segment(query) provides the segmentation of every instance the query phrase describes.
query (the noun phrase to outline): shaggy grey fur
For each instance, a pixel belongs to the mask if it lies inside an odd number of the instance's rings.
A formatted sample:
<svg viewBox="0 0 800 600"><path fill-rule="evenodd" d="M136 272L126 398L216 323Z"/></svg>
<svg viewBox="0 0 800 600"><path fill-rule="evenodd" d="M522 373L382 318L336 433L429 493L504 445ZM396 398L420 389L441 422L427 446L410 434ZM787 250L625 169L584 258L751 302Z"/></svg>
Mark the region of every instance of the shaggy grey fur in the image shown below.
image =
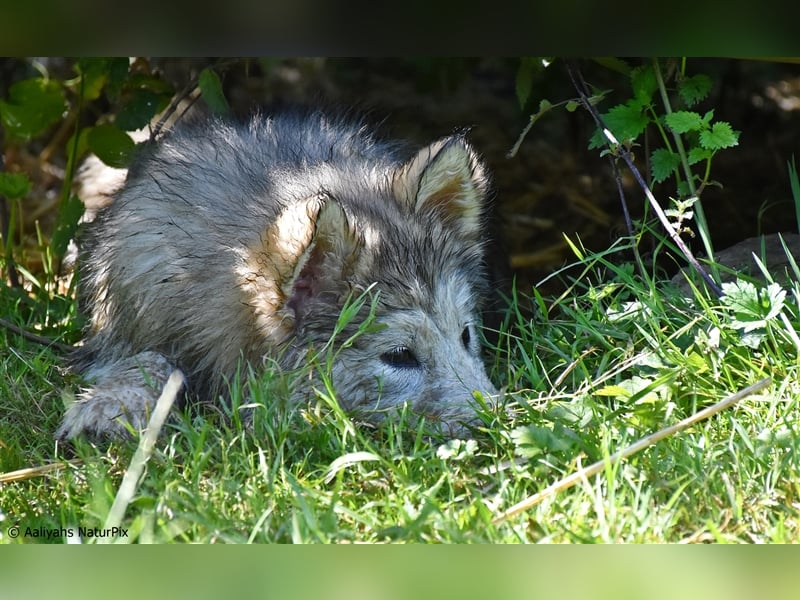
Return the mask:
<svg viewBox="0 0 800 600"><path fill-rule="evenodd" d="M315 113L307 115L258 116L242 126L217 120L180 127L146 149L130 170L125 185L87 228L80 255L80 307L90 318L84 343L73 364L91 382L67 412L57 435L67 439L82 432L112 436L124 432L123 420L140 429L172 369L183 371L190 394L211 402L227 395L226 379L232 379L242 358L258 370L269 357L290 370L304 364L310 347L320 350L328 342L345 301L369 289L377 294L376 319L384 327L374 328L339 350L331 374L341 406L377 421L407 401L414 412L450 425L473 419L473 391L497 394L481 363L478 331L479 303L485 291L482 237L487 179L483 166L462 134L442 139L413 154L400 145L376 141L365 127ZM348 340L363 319L363 313L336 338ZM313 391L300 382L293 395L298 401Z"/></svg>

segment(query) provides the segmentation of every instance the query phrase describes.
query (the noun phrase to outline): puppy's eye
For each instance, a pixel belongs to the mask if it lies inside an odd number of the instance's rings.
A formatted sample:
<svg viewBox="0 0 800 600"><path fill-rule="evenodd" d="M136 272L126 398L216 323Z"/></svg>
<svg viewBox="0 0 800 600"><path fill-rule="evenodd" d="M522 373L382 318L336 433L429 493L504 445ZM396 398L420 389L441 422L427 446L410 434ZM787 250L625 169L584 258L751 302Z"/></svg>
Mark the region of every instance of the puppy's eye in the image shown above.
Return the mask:
<svg viewBox="0 0 800 600"><path fill-rule="evenodd" d="M467 327L465 327L462 333L461 338L463 344L465 348L469 349L471 338L470 329L468 325Z"/></svg>
<svg viewBox="0 0 800 600"><path fill-rule="evenodd" d="M397 346L391 350L382 354L379 359L386 364L395 368L408 369L415 368L419 368L420 365L418 360L412 351L406 346Z"/></svg>

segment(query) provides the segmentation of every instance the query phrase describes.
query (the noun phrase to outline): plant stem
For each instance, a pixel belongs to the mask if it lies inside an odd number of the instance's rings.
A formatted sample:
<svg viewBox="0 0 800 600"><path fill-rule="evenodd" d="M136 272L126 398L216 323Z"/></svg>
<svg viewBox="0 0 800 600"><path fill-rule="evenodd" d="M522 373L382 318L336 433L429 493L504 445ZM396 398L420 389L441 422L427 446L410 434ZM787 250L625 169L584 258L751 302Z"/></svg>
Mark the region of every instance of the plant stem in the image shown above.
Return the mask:
<svg viewBox="0 0 800 600"><path fill-rule="evenodd" d="M614 137L595 108L588 100L587 86L579 70L567 60L566 67L570 78L581 99L583 105L605 137L610 147L615 148L626 164L644 193L650 205L670 238L682 252L688 261L709 287L719 298L723 295L722 290L713 278L706 272L693 255L691 251L672 225L636 166L630 154Z"/></svg>
<svg viewBox="0 0 800 600"><path fill-rule="evenodd" d="M693 176L686 151L679 133L672 132L676 147L691 196L698 197L697 201L694 208L699 232L701 238L708 258L713 259L713 247L711 243L709 230L702 206L701 201L697 194L697 189L694 183ZM654 71L666 116L673 113L659 64L658 59L654 57L653 62ZM712 260L711 267L715 280L719 280L719 275L715 264Z"/></svg>

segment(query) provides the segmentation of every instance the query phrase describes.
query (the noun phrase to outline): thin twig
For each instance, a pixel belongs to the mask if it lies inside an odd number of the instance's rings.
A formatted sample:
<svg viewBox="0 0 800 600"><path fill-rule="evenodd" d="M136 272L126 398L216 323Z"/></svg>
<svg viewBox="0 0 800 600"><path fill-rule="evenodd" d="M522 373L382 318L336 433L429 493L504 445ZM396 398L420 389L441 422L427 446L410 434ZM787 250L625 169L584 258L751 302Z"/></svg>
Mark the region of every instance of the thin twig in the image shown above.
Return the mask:
<svg viewBox="0 0 800 600"><path fill-rule="evenodd" d="M703 242L707 257L710 259L713 257L713 248L708 235L709 230L700 198L700 193L695 186L691 169L683 143L681 135L671 129L677 152L680 158L690 195L698 199L694 206L695 218L697 222L700 235ZM653 58L653 68L666 115L670 116L673 112L662 74L659 62L657 58Z"/></svg>
<svg viewBox="0 0 800 600"><path fill-rule="evenodd" d="M155 406L147 428L141 436L139 444L110 509L104 525L104 529L114 529L119 527L129 504L132 499L145 466L151 455L159 434L164 424L172 406L184 382L184 375L176 369L171 374ZM102 542L112 542L113 538L97 538Z"/></svg>
<svg viewBox="0 0 800 600"><path fill-rule="evenodd" d="M498 524L537 505L546 498L571 487L579 482L600 472L609 464L613 464L626 458L663 439L687 428L720 412L750 395L763 389L772 383L772 379L768 377L727 397L723 400L675 424L643 438L628 447L613 454L607 458L579 470L549 486L544 490L517 503L493 519L493 524Z"/></svg>
<svg viewBox="0 0 800 600"><path fill-rule="evenodd" d="M151 142L159 138L162 129L175 112L181 103L192 95L197 87L199 78L195 77L183 88L183 90L174 96L170 104L153 128L149 138ZM187 109L193 105L199 96L194 96L190 101ZM181 116L187 112L184 110Z"/></svg>
<svg viewBox="0 0 800 600"><path fill-rule="evenodd" d="M629 236L631 240L632 248L636 262L636 267L641 278L645 280L645 268L639 251L638 244L634 230L623 188L621 175L614 156L609 155L609 161L610 161L616 183L625 221Z"/></svg>
<svg viewBox="0 0 800 600"><path fill-rule="evenodd" d="M36 467L30 467L4 473L0 473L0 483L9 483L15 481L20 481L42 476L54 471L60 470L70 464L76 465L82 462L79 458L71 461L53 463Z"/></svg>
<svg viewBox="0 0 800 600"><path fill-rule="evenodd" d="M199 83L199 75L195 75L179 93L174 96L170 104L152 130L150 137L150 142L158 139L162 129L177 110L181 103L185 100L189 99L188 104L176 119L176 121L182 118L192 105L199 99L200 95L195 93ZM239 61L236 59L218 59L210 68L216 71L223 71Z"/></svg>
<svg viewBox="0 0 800 600"><path fill-rule="evenodd" d="M19 327L3 318L0 318L0 325L10 331L22 337L45 346L55 348L63 352L70 352L75 349L73 346L55 341L51 339L28 331Z"/></svg>
<svg viewBox="0 0 800 600"><path fill-rule="evenodd" d="M589 113L604 136L612 149L617 149L619 154L623 159L639 185L646 195L647 199L670 238L678 247L692 266L703 279L712 291L720 298L723 294L722 290L708 273L701 266L679 234L674 230L660 205L634 163L629 151L622 146L607 127L602 118L589 100L588 88L579 70L568 61L566 65L569 77L578 93L582 104Z"/></svg>

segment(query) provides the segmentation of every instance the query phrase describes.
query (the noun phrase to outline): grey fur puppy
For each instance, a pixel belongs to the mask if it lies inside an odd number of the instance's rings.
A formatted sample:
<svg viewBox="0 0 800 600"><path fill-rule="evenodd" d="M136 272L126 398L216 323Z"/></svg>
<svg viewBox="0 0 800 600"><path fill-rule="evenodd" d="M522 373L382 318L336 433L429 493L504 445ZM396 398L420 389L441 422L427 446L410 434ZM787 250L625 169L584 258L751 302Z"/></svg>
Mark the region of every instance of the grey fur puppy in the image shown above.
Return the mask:
<svg viewBox="0 0 800 600"><path fill-rule="evenodd" d="M243 361L258 370L271 358L288 370L304 365L310 348L322 349L329 342L344 302L368 290L376 294L375 317L378 324L338 351L330 374L341 406L375 422L407 402L412 412L453 427L474 418L474 390L490 398L497 394L481 362L478 329L480 302L487 288L483 259L483 225L488 181L483 164L461 133L440 140L412 154L403 145L377 141L366 126L318 113L257 116L244 125L215 120L180 126L142 151L112 202L88 225L81 245L79 303L89 318L84 342L72 364L90 383L68 410L56 436L125 434L124 421L141 430L171 370L181 369L190 395L211 402L226 398L228 384ZM292 397L299 401L314 393L308 381L298 381ZM340 341L351 337L364 315L341 332Z"/></svg>

